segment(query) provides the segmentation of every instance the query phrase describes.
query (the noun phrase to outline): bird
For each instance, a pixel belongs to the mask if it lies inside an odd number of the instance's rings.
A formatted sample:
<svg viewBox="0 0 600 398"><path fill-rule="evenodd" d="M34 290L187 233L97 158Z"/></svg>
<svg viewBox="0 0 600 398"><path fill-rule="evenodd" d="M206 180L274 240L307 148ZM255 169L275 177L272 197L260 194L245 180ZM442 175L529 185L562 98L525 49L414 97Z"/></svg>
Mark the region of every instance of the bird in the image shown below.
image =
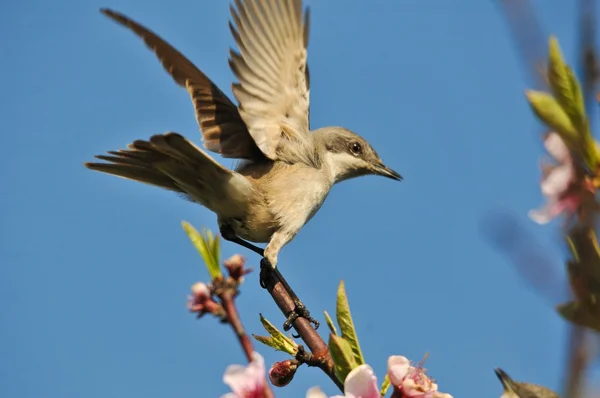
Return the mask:
<svg viewBox="0 0 600 398"><path fill-rule="evenodd" d="M514 381L509 375L500 368L496 368L495 373L502 384L504 389L501 398L561 398L558 394L546 387L530 383L518 382Z"/></svg>
<svg viewBox="0 0 600 398"><path fill-rule="evenodd" d="M172 191L193 202L202 205L216 214L220 234L224 239L238 244L261 255L261 286L265 287L265 275L273 271L284 281L277 267L280 250L292 240L321 207L334 184L359 176L377 175L400 181L404 178L385 164L365 138L344 127L330 126L311 130L309 120L310 76L307 58L310 18L309 7L304 8L301 0L236 0L229 7L233 22L229 21L229 27L239 51L229 50L229 65L238 82L231 84L238 106L192 62L156 33L123 14L107 8L100 9L101 13L135 33L154 53L176 84L186 89L192 101L204 148L198 146L176 131L153 135L147 140L135 140L122 149L94 157L104 162L88 162L84 165L89 169L148 184ZM286 283L286 288L294 298L297 311L289 317L302 316L317 324ZM224 168L207 151L240 161L233 169ZM289 331L290 323L286 321L283 328ZM263 249L252 243L266 243Z"/></svg>

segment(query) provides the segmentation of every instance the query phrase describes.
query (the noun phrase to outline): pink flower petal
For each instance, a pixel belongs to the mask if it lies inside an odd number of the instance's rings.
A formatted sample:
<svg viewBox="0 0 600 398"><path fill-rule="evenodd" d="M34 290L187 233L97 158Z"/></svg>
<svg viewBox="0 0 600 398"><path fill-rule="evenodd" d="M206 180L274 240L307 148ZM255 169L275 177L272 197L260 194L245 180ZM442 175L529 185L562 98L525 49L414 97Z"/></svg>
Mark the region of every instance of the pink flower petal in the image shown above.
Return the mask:
<svg viewBox="0 0 600 398"><path fill-rule="evenodd" d="M344 383L344 391L347 398L379 398L379 392L377 384L377 379L372 369L369 365L363 364L352 370L347 376Z"/></svg>
<svg viewBox="0 0 600 398"><path fill-rule="evenodd" d="M401 384L402 380L406 375L410 367L410 361L406 357L402 356L390 356L388 359L388 373L390 380L391 384L397 386Z"/></svg>
<svg viewBox="0 0 600 398"><path fill-rule="evenodd" d="M558 214L555 213L552 208L552 205L547 205L539 209L529 211L528 216L535 222L542 225L546 224L552 221Z"/></svg>
<svg viewBox="0 0 600 398"><path fill-rule="evenodd" d="M253 352L253 361L246 367L239 365L231 365L227 368L223 377L223 381L231 388L235 396L241 397L250 396L250 394L259 392L264 388L265 376L265 371L264 360L262 356L256 352Z"/></svg>
<svg viewBox="0 0 600 398"><path fill-rule="evenodd" d="M327 398L327 395L318 387L313 387L308 390L305 398ZM331 398L335 398L337 397L333 397ZM341 396L336 396L339 397ZM343 398L345 397L340 397Z"/></svg>
<svg viewBox="0 0 600 398"><path fill-rule="evenodd" d="M545 138L544 144L549 154L553 156L558 162L562 163L566 163L571 161L571 156L568 148L563 140L558 133L552 132Z"/></svg>
<svg viewBox="0 0 600 398"><path fill-rule="evenodd" d="M575 173L571 164L565 164L554 168L551 172L550 171L542 181L541 186L542 193L546 196L549 197L559 196L564 193L575 178Z"/></svg>

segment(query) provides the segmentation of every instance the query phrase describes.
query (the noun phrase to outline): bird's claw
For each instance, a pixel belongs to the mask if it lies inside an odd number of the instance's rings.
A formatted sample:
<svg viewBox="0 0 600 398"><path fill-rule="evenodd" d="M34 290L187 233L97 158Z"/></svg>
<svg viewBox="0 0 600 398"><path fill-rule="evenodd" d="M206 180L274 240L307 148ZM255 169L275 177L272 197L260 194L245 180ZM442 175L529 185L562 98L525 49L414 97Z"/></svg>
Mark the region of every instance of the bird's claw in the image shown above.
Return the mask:
<svg viewBox="0 0 600 398"><path fill-rule="evenodd" d="M293 323L297 318L301 317L306 319L314 325L316 331L319 327L320 323L310 315L310 313L304 304L298 299L294 299L294 303L295 307L288 315L286 320L283 325L283 331L289 331L292 327ZM298 338L299 336L292 335L294 338Z"/></svg>

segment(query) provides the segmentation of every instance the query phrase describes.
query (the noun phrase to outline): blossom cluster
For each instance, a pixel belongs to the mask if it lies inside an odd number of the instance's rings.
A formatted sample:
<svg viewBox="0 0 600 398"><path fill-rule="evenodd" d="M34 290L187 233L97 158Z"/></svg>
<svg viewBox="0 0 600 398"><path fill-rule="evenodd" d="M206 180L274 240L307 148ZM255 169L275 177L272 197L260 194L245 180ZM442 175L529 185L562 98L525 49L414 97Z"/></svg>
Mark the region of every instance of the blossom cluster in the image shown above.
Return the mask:
<svg viewBox="0 0 600 398"><path fill-rule="evenodd" d="M437 384L427 375L422 363L414 365L405 356L392 356L388 358L387 369L387 374L394 391L392 397L423 398L453 398L450 394L439 392ZM264 360L261 355L255 352L253 360L248 366L232 365L227 368L223 380L233 391L221 397L223 398L263 398L264 388L266 382ZM355 368L349 373L344 382L344 396L338 395L330 398L380 398L380 392L374 371L369 365L364 364ZM326 394L318 387L313 387L306 393L306 398L327 398Z"/></svg>

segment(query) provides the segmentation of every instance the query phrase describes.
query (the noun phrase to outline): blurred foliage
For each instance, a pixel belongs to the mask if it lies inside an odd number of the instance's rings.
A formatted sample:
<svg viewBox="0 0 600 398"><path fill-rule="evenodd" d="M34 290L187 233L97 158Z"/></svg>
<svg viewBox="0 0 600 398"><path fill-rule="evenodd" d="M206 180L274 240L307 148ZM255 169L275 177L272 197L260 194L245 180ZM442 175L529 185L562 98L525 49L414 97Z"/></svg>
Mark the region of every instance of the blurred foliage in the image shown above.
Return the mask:
<svg viewBox="0 0 600 398"><path fill-rule="evenodd" d="M569 281L575 300L558 306L557 310L561 316L575 324L600 332L600 251L596 233L591 227L575 226L567 238L573 257L567 264Z"/></svg>
<svg viewBox="0 0 600 398"><path fill-rule="evenodd" d="M193 244L201 255L207 267L210 276L213 281L218 278L222 278L222 271L219 263L220 259L220 241L218 235L214 235L210 230L204 229L202 235L190 224L184 221L183 220L182 225L186 233Z"/></svg>
<svg viewBox="0 0 600 398"><path fill-rule="evenodd" d="M390 379L388 374L386 374L380 388L380 396L383 397L385 396L391 385Z"/></svg>
<svg viewBox="0 0 600 398"><path fill-rule="evenodd" d="M528 101L537 117L561 136L573 154L582 161L587 170L597 170L599 156L596 145L591 134L581 87L573 71L565 62L557 40L551 36L549 44L548 71L548 82L552 93L530 90L526 93Z"/></svg>

